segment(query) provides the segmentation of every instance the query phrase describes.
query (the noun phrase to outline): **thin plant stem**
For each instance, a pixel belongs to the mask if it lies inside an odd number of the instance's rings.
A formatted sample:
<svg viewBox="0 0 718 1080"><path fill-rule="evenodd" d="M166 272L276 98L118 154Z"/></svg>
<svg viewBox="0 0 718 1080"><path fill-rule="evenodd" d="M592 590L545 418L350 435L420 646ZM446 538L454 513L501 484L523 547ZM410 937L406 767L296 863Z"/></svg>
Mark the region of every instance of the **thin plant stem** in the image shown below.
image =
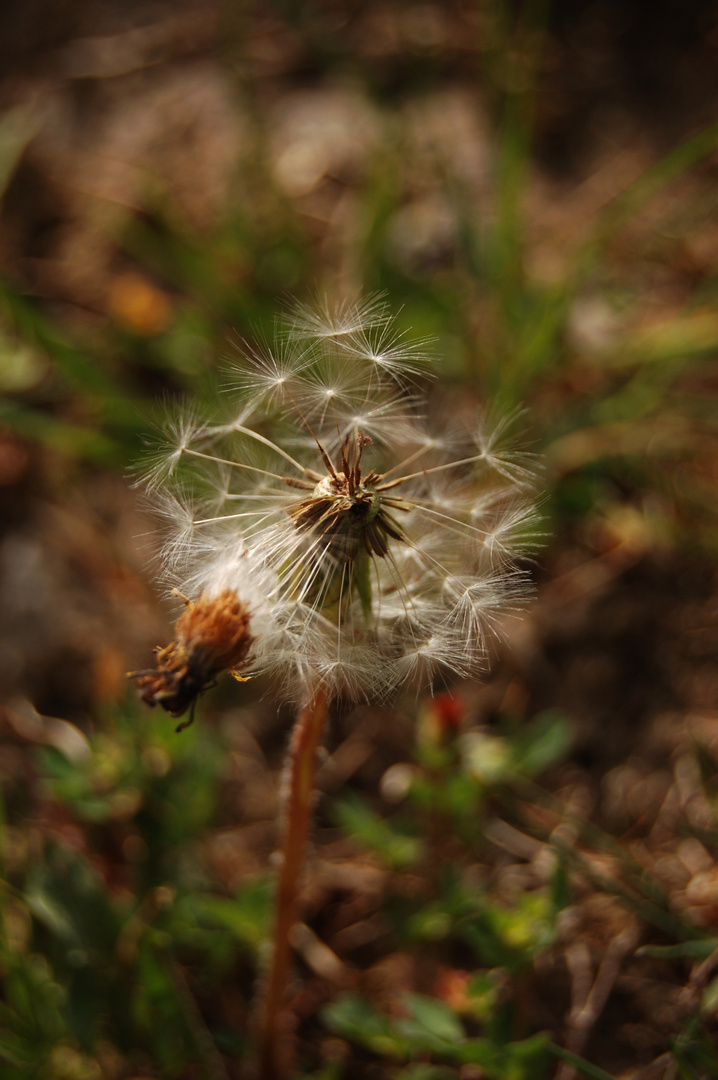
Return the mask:
<svg viewBox="0 0 718 1080"><path fill-rule="evenodd" d="M287 1075L291 1065L291 1047L282 1019L289 969L291 932L296 920L299 893L304 866L308 831L312 813L316 756L323 735L328 709L328 696L325 688L318 688L310 697L300 713L293 729L284 779L284 832L276 894L272 957L265 993L259 1033L259 1077L263 1080L279 1080Z"/></svg>

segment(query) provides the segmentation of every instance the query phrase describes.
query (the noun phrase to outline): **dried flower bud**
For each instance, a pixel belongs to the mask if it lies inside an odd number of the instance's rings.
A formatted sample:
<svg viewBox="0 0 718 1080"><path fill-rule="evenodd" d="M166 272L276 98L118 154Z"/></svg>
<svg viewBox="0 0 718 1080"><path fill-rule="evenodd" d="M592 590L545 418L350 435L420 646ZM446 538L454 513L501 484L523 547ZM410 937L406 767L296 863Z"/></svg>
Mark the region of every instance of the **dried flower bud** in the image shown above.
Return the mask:
<svg viewBox="0 0 718 1080"><path fill-rule="evenodd" d="M250 632L250 616L247 608L232 590L227 589L215 597L203 592L195 603L185 599L187 608L177 621L174 640L166 647L157 649L156 668L133 673L129 677L135 679L141 699L150 706L159 705L172 716L178 717L193 705L198 695L213 686L218 675L228 670L243 682L245 680L235 671L247 663L254 640Z"/></svg>

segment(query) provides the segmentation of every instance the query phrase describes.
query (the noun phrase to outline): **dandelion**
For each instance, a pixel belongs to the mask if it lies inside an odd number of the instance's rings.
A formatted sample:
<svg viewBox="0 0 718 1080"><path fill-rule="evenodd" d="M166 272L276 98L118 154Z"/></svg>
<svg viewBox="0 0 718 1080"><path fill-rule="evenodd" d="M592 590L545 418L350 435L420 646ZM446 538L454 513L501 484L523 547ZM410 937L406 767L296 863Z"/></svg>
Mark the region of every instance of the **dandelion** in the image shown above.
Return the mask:
<svg viewBox="0 0 718 1080"><path fill-rule="evenodd" d="M165 455L155 461L148 481L159 490L170 526L163 557L171 584L190 597L233 591L245 601L251 590L263 625L251 651L252 673L268 673L283 695L303 700L320 685L332 696L380 698L420 672L428 682L481 669L497 613L520 604L525 579L515 560L535 538L532 470L527 459L510 451L502 425L455 425L444 435L422 413L419 395L400 380L414 378L420 365L405 342L383 369L364 345L376 322L383 337L391 331L384 306L375 301L316 311L301 309L278 335L276 348L249 352L243 369L229 377L239 404L234 415L214 425L184 420L171 425Z"/></svg>
<svg viewBox="0 0 718 1080"><path fill-rule="evenodd" d="M522 605L528 580L516 561L535 541L534 474L530 459L509 447L509 422L458 418L443 432L421 392L431 375L425 342L414 345L396 332L384 301L372 299L338 306L297 307L278 327L274 343L250 350L230 374L223 401L235 408L215 423L199 422L192 412L168 425L164 449L154 459L147 478L170 528L161 559L169 582L185 596L200 598L178 621L176 641L158 653L156 671L137 676L142 697L176 715L223 670L270 676L272 689L303 704L290 750L285 841L274 949L262 1037L262 1076L280 1075L274 1042L286 976L289 945L311 803L314 751L319 744L329 702L338 696L370 700L385 697L406 683L434 685L448 678L469 676L484 667L500 614Z"/></svg>

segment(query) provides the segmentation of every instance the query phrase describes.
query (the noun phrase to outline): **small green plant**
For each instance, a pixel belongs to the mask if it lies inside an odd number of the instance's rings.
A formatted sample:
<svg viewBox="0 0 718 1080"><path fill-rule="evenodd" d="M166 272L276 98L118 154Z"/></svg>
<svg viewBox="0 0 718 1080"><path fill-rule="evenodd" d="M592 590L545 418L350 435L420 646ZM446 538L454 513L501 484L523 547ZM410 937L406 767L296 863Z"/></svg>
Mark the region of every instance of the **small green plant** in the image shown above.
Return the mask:
<svg viewBox="0 0 718 1080"><path fill-rule="evenodd" d="M270 887L268 880L249 881L235 898L216 894L198 858L197 844L215 813L221 744L200 727L180 741L160 725L152 725L130 704L84 744L76 741L70 753L48 748L38 758L49 824L36 833L37 852L12 852L16 828L3 834L5 870L0 902L3 1003L0 1009L0 1054L3 1076L95 1080L104 1075L103 1053L150 1063L168 1077L182 1075L191 1062L202 1062L212 1076L217 1070L215 1042L238 1051L237 1036L217 1022L210 1033L194 995L209 1002L227 979L245 964L252 979L259 947L266 935ZM202 985L188 988L187 963L202 966Z"/></svg>

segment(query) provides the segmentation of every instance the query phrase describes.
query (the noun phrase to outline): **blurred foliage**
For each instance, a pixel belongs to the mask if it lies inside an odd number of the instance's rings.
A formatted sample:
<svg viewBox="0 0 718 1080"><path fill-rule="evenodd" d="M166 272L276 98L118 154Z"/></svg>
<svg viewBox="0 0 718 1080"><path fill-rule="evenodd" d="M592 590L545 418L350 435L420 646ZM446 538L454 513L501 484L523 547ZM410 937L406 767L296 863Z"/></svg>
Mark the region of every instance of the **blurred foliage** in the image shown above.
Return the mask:
<svg viewBox="0 0 718 1080"><path fill-rule="evenodd" d="M199 722L178 737L165 719L149 720L130 702L94 735L37 752L42 799L24 844L19 826L4 826L0 840L5 869L0 904L2 918L0 1032L3 1077L102 1078L132 1066L169 1077L189 1076L198 1062L208 1076L226 1076L220 1055L241 1061L249 1049L244 1031L231 1027L218 1003L224 993L243 1000L240 1014L249 1009L271 908L271 884L267 878L245 879L235 896L224 893L202 857L202 840L212 826L225 746L221 731ZM580 1056L555 1044L552 1033L521 1031L524 987L541 956L551 949L562 914L573 904L578 881L592 878L591 866L563 843L555 824L541 825L535 809L553 800L533 779L562 758L568 748L564 719L549 714L520 729L507 720L502 735L460 730L455 702L439 698L426 708L418 726L415 760L392 767L385 786L401 807L387 818L358 797L341 799L333 810L343 830L387 870L381 911L396 951L417 955L440 946L443 955L461 954L463 967L442 967L433 994L404 993L388 1011L359 992L340 994L321 1011L325 1028L393 1069L387 1076L451 1078L462 1065L477 1065L494 1080L547 1077L557 1058L571 1062L581 1076L604 1078L608 1075ZM712 965L718 942L674 912L658 887L610 837L587 825L592 850L614 851L623 868L599 884L674 943L643 946L643 954L663 963ZM481 886L465 871L485 856L499 808L506 823L540 838L551 861L543 887L508 898L494 895L491 876ZM718 1059L701 1019L715 1013L718 985L709 965L684 1030L676 1033L670 1054L683 1075L715 1075ZM342 1078L340 1062L304 1076ZM554 804L554 820L571 828L571 816ZM407 892L406 874L426 885ZM718 816L711 843L718 849Z"/></svg>
<svg viewBox="0 0 718 1080"><path fill-rule="evenodd" d="M350 65L376 109L375 145L353 197L355 288L387 292L404 326L420 337L434 338L447 376L509 406L530 401L535 447L545 454L557 523L590 504L599 515L615 503L634 503L648 541L687 534L713 546L714 524L707 459L716 459L715 413L700 386L710 378L718 340L713 288L707 279L661 321L641 321L646 306L634 283L634 268L678 256L683 233L696 224L689 218L659 221L640 237L632 266L621 250L640 216L689 172L716 153L718 126L689 137L605 204L549 283L530 272L531 246L527 198L531 180L531 145L548 3L531 0L517 21L511 3L487 3L482 79L497 122L491 196L483 206L435 147L423 150L442 185L438 195L450 213L456 248L433 265L430 254L395 256L397 223L413 198L407 166L420 153L410 129L403 124L405 99L388 97L355 65L336 32L288 6L284 13L321 69L341 77ZM80 458L122 466L137 456L138 440L151 424L152 402L159 394L203 396L203 373L228 353L227 338L265 333L277 309L277 296L288 291L304 296L332 278L300 203L286 194L269 166L261 112L256 113L228 204L210 228L201 231L185 217L157 177L146 193L142 213L126 213L117 227L116 246L132 268L112 280L101 333L63 328L8 279L0 295L0 421L13 431ZM30 111L17 109L3 117L0 129L0 190L7 185L39 123ZM573 333L578 313L593 304L606 326L595 342ZM257 90L245 76L238 88L240 103L257 103ZM423 92L439 84L429 64L421 83ZM239 53L246 46L241 37L228 39Z"/></svg>
<svg viewBox="0 0 718 1080"><path fill-rule="evenodd" d="M401 1014L392 1018L380 1014L360 997L346 995L325 1010L325 1019L329 1027L365 1047L378 1056L407 1062L413 1057L427 1055L459 1064L479 1065L486 1076L494 1080L524 1080L545 1075L549 1059L546 1036L538 1035L527 1040L503 1044L484 1037L467 1038L462 1024L455 1011L439 1000L415 994L406 994L400 1004ZM402 1075L409 1076L422 1075L412 1070ZM435 1070L434 1075L441 1076L441 1070Z"/></svg>
<svg viewBox="0 0 718 1080"><path fill-rule="evenodd" d="M218 1072L216 1043L237 1049L237 1032L224 1031L218 1018L210 1035L194 999L210 1000L227 978L235 976L243 963L253 970L260 945L267 938L271 893L268 880L246 881L238 897L224 897L211 890L197 846L215 812L223 749L216 733L195 726L181 739L165 724L150 725L133 703L70 756L54 748L39 753L38 767L54 828L35 830L40 851L24 851L7 865L2 896L3 935L2 960L4 1003L0 1012L0 1054L3 1077L104 1077L103 1050L150 1061L165 1076L181 1076L189 1060L203 1060L210 1076ZM1 849L7 853L12 842L4 835ZM190 989L187 969L198 972ZM108 863L107 852L115 852L116 866Z"/></svg>

